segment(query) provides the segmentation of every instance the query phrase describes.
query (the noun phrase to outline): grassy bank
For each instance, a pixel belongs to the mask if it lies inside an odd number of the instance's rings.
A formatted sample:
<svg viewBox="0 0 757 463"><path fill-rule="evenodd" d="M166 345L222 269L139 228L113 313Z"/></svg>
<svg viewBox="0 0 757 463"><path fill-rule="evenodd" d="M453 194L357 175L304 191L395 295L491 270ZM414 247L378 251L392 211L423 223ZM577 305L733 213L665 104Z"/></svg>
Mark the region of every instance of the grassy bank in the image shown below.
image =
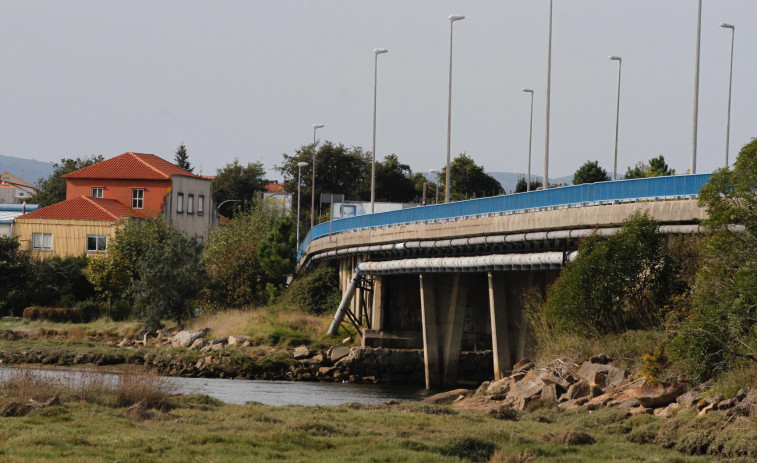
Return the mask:
<svg viewBox="0 0 757 463"><path fill-rule="evenodd" d="M447 407L412 403L390 403L371 406L352 404L334 407L268 406L252 403L244 405L226 405L204 396L171 396L165 386L154 378L128 375L111 389L92 381L82 390L73 390L39 382L23 374L0 385L0 408L5 416L0 417L0 461L142 461L146 462L203 461L344 461L485 461L502 462L553 461L706 461L702 458L683 456L676 451L632 442L633 424L615 410L575 414L546 411L523 414L515 422L495 416L458 412ZM556 443L567 430L585 431L597 442L592 445L575 445ZM6 413L10 404L49 403L41 406L30 406L18 413ZM655 417L642 417L644 421L635 428L655 426Z"/></svg>

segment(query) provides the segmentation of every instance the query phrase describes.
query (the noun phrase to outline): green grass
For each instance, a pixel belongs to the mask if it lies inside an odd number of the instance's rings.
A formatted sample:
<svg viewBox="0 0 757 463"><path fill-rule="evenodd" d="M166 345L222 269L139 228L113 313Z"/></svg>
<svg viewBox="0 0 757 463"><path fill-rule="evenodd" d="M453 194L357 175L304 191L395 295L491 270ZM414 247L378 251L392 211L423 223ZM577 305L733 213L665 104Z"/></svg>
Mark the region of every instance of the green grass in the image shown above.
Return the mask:
<svg viewBox="0 0 757 463"><path fill-rule="evenodd" d="M172 406L153 412L147 420L130 417L123 408L75 400L65 401L59 406L36 410L23 417L0 417L0 461L122 461L162 462L207 461L265 461L340 462L352 461L389 462L518 461L521 455L538 457L538 461L572 462L627 461L691 462L713 460L686 456L658 446L633 443L609 425L627 421L616 413L553 413L553 423L535 422L528 413L521 422L503 421L492 417L458 412L442 407L411 403L370 406L350 404L335 407L269 406L252 403L245 405L225 405L204 396L180 396L170 399ZM560 434L569 428L589 432L598 442L589 446L567 446L545 443L542 439L546 433Z"/></svg>

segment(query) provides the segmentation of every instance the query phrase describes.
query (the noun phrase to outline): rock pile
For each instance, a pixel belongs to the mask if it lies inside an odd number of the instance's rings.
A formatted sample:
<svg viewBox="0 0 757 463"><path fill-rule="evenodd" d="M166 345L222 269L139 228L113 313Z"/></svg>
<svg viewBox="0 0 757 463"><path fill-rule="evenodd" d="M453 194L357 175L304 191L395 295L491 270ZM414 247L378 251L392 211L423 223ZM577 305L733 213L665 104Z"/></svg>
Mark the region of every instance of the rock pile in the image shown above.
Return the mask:
<svg viewBox="0 0 757 463"><path fill-rule="evenodd" d="M612 359L600 354L579 366L564 359L558 359L538 369L531 360L523 359L515 365L510 376L496 381L482 383L474 396L518 410L524 410L533 402L539 401L541 405L553 404L561 409L568 410L583 408L593 411L602 407L614 407L627 410L629 415L652 414L662 417L669 417L678 409L693 409L700 416L714 411L745 416L757 417L757 391L741 390L736 396L726 399L721 394L711 395L707 393L708 383L693 389L686 383L645 383L644 379L629 380L629 372L611 364Z"/></svg>

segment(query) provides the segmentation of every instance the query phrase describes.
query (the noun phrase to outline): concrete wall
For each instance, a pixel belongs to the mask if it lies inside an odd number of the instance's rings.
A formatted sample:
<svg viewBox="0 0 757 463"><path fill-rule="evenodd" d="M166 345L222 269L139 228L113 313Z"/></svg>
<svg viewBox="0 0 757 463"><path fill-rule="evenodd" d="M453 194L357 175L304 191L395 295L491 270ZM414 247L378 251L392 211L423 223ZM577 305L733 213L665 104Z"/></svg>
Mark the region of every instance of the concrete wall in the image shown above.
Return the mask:
<svg viewBox="0 0 757 463"><path fill-rule="evenodd" d="M215 223L215 210L211 193L211 181L208 179L174 175L171 182L171 188L166 198L164 209L164 218L171 220L176 227L184 231L190 236L194 236L206 241ZM183 203L181 212L178 211L177 204L179 194L183 195ZM202 212L199 212L199 203L201 196L203 200ZM193 198L191 213L189 206L190 194Z"/></svg>

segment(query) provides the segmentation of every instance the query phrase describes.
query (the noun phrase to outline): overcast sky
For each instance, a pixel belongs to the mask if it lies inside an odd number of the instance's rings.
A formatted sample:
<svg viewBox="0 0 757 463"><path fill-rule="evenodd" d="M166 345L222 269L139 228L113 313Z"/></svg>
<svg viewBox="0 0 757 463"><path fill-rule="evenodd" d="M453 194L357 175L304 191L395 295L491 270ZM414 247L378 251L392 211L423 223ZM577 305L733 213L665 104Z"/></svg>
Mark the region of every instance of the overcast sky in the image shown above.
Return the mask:
<svg viewBox="0 0 757 463"><path fill-rule="evenodd" d="M520 88L535 89L533 174L543 171L548 15L549 0L453 1L449 0L197 1L0 1L0 154L51 161L65 157L101 154L108 158L127 151L153 153L171 160L178 144L186 143L191 162L208 174L237 158L243 163L261 160L276 179L272 167L281 162L281 155L312 141L312 123L324 123L317 137L370 149L373 93L373 47L389 48L390 53L379 56L377 146L378 158L394 152L417 172L443 166L445 157L450 13L467 17L454 25L452 153L466 152L489 171L525 172L527 163L529 98ZM681 174L690 163L696 33L697 0L554 0L550 178L570 174L586 160L598 160L609 172L612 168L618 64L607 55L623 56L620 128L619 170L661 154ZM757 0L703 0L698 174L724 165L730 31L717 26L724 21L736 25L731 144L731 159L757 132L757 50Z"/></svg>

